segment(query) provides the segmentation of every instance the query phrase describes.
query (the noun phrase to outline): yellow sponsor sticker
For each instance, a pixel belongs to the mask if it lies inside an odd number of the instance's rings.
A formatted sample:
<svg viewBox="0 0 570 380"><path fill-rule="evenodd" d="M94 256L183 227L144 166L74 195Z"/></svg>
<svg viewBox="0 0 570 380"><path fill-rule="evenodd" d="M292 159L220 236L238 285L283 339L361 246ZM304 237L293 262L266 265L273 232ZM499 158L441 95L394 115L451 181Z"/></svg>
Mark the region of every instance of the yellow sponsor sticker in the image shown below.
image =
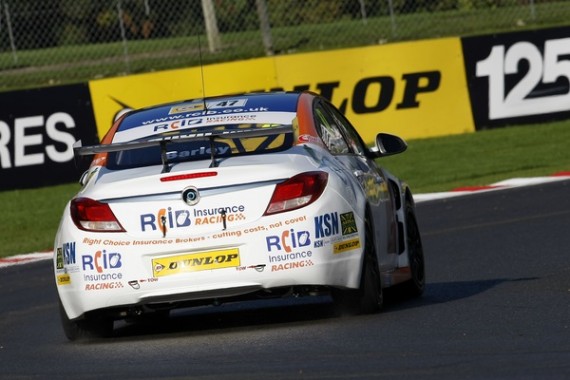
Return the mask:
<svg viewBox="0 0 570 380"><path fill-rule="evenodd" d="M154 259L152 261L153 277L163 277L178 274L217 269L235 267L240 266L239 248L232 248L229 249L204 252L178 255Z"/></svg>
<svg viewBox="0 0 570 380"><path fill-rule="evenodd" d="M60 274L62 275L57 275L57 285L69 285L71 282L70 276L67 274Z"/></svg>
<svg viewBox="0 0 570 380"><path fill-rule="evenodd" d="M193 102L195 103L186 103L171 107L169 114L175 114L192 112L202 110L204 109L204 105L203 103L199 103Z"/></svg>
<svg viewBox="0 0 570 380"><path fill-rule="evenodd" d="M360 242L358 238L349 240L345 241L342 241L334 244L333 251L334 254L338 254L347 251L355 249L360 248Z"/></svg>

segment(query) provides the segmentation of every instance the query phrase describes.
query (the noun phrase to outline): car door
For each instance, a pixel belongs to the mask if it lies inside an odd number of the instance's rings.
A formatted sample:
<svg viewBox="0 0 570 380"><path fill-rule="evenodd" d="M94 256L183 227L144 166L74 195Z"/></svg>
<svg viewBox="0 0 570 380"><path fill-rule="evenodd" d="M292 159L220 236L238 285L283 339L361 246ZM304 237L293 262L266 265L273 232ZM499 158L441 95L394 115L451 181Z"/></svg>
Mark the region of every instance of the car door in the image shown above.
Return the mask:
<svg viewBox="0 0 570 380"><path fill-rule="evenodd" d="M391 192L391 188L383 171L370 159L365 155L367 148L353 126L333 105L321 99L316 102L314 108L317 130L324 142L332 153L357 179L365 195L372 214L375 237L376 249L379 259L381 270L388 270L394 268L397 264L397 225L395 215L395 206Z"/></svg>

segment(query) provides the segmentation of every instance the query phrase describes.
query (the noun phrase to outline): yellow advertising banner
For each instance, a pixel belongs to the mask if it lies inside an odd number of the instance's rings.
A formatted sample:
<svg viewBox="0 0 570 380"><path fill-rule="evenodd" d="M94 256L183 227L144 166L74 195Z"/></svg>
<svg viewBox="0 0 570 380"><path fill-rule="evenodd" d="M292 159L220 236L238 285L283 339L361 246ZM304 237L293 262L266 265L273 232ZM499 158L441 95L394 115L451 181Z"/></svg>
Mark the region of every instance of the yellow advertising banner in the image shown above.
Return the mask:
<svg viewBox="0 0 570 380"><path fill-rule="evenodd" d="M190 68L91 81L89 84L99 136L103 136L109 128L115 116L125 108L139 108L173 101L225 94L278 89L287 90L309 90L322 94L345 113L368 143L372 143L376 134L380 132L392 133L407 139L421 138L472 132L475 130L470 106L460 38L446 38L349 49L270 57Z"/></svg>

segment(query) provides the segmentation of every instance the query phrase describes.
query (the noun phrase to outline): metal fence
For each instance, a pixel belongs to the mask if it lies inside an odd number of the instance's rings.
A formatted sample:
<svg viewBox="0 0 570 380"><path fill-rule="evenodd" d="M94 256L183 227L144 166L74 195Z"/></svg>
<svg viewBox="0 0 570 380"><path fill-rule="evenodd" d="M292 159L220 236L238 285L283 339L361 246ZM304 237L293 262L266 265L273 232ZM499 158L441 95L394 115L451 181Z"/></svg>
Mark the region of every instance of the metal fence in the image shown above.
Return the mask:
<svg viewBox="0 0 570 380"><path fill-rule="evenodd" d="M534 0L97 0L0 0L0 91L86 81L92 79L198 65L272 55L382 44L408 40L490 33L570 24L570 1Z"/></svg>

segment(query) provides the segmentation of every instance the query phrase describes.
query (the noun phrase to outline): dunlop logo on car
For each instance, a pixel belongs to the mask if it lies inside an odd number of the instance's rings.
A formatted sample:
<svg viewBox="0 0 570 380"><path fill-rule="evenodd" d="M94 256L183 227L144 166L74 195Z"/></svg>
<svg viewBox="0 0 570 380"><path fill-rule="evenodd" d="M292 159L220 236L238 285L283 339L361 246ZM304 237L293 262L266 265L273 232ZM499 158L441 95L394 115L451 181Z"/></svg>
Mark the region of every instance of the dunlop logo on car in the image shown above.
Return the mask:
<svg viewBox="0 0 570 380"><path fill-rule="evenodd" d="M333 253L336 254L342 253L346 251L352 250L358 248L360 248L360 242L358 238L354 239L353 239L336 243L334 245L333 249Z"/></svg>
<svg viewBox="0 0 570 380"><path fill-rule="evenodd" d="M222 250L205 252L188 254L166 257L152 260L153 277L161 277L185 273L234 267L240 267L239 249L236 248Z"/></svg>
<svg viewBox="0 0 570 380"><path fill-rule="evenodd" d="M60 274L62 275L57 275L57 285L68 285L72 282L71 281L70 275L66 274Z"/></svg>

